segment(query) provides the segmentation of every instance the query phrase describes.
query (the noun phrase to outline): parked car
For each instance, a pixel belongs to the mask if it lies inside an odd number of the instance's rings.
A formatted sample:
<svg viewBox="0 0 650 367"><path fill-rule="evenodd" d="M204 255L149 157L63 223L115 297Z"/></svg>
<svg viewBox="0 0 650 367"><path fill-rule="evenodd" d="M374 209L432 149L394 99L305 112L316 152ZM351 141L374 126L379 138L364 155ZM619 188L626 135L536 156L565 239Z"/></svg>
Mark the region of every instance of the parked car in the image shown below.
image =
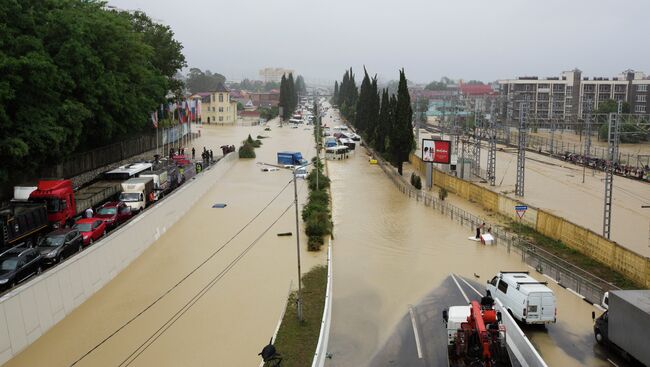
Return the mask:
<svg viewBox="0 0 650 367"><path fill-rule="evenodd" d="M78 230L70 228L56 230L48 234L39 241L36 249L41 254L43 264L47 266L55 264L79 251L81 251L83 246L83 237Z"/></svg>
<svg viewBox="0 0 650 367"><path fill-rule="evenodd" d="M36 249L24 247L15 247L3 252L0 256L0 290L5 290L11 288L32 276L40 274L42 270L42 264L41 266L42 257Z"/></svg>
<svg viewBox="0 0 650 367"><path fill-rule="evenodd" d="M130 207L123 202L115 201L111 202L107 202L98 209L94 217L102 219L106 223L107 229L112 229L118 226L126 221L132 217L133 213Z"/></svg>
<svg viewBox="0 0 650 367"><path fill-rule="evenodd" d="M77 230L82 234L83 240L84 245L89 245L93 243L100 238L106 234L106 223L100 218L93 217L91 218L84 218L77 220L77 221L73 228Z"/></svg>

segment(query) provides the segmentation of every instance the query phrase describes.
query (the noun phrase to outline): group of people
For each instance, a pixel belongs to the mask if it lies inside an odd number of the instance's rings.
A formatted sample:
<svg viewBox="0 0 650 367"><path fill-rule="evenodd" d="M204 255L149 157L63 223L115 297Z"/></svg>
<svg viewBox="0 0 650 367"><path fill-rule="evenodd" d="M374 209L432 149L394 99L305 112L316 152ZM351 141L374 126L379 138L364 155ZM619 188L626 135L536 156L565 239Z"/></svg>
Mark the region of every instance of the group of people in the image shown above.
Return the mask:
<svg viewBox="0 0 650 367"><path fill-rule="evenodd" d="M233 145L223 145L220 147L222 150L223 156L227 155L228 153L235 152L235 146Z"/></svg>
<svg viewBox="0 0 650 367"><path fill-rule="evenodd" d="M579 165L584 165L590 168L603 171L609 167L609 161L604 159L584 156L580 154L566 152L561 158L565 161ZM633 166L616 163L613 168L615 174L640 180L650 181L650 166L646 165L641 167L633 167Z"/></svg>

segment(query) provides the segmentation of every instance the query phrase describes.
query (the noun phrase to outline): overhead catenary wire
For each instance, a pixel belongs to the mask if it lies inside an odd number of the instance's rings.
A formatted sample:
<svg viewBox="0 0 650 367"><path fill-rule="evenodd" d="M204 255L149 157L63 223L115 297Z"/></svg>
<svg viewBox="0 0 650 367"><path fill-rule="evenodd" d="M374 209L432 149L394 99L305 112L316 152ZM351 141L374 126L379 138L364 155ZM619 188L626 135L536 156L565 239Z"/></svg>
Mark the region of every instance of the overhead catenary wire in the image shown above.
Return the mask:
<svg viewBox="0 0 650 367"><path fill-rule="evenodd" d="M129 366L161 336L193 306L241 260L278 221L294 206L293 201L269 226L234 259L220 272L214 277L198 292L187 302L159 328L122 361L118 366Z"/></svg>
<svg viewBox="0 0 650 367"><path fill-rule="evenodd" d="M152 302L107 336L80 357L73 362L70 366L74 366L96 350L130 324L150 309L169 294L220 252L238 236L260 216L291 184L294 180L290 180L265 206L231 237L224 243L173 285L164 292Z"/></svg>

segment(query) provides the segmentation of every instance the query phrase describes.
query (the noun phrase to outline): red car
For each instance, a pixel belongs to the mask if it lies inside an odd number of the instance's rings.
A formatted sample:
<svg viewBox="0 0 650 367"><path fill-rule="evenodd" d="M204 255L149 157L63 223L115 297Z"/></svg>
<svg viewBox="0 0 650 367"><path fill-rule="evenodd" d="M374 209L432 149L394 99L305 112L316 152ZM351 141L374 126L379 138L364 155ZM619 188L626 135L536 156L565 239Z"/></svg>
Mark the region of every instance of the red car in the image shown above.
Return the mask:
<svg viewBox="0 0 650 367"><path fill-rule="evenodd" d="M82 235L84 245L89 245L100 238L106 234L106 223L100 218L83 218L78 220L74 226Z"/></svg>
<svg viewBox="0 0 650 367"><path fill-rule="evenodd" d="M98 208L94 217L102 219L105 222L108 229L114 228L128 220L133 216L133 214L130 207L123 202L116 201L114 202L108 202Z"/></svg>

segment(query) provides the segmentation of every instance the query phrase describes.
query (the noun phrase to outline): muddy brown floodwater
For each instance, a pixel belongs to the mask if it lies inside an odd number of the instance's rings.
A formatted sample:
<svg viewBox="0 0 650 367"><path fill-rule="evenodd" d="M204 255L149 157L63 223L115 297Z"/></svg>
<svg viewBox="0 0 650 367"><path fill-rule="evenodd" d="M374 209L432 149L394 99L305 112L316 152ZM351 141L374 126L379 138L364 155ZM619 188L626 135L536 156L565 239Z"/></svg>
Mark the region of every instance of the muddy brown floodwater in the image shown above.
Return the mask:
<svg viewBox="0 0 650 367"><path fill-rule="evenodd" d="M193 297L196 293L240 255L293 201L293 185L289 186L259 217L210 261L139 317L111 337L112 333L170 288L249 222L292 179L289 171L262 173L257 161L275 163L277 150L299 150L309 159L314 155L312 130L276 128L276 123L270 123L272 131L264 131L259 127L225 127L203 126L201 138L193 142L197 149L205 146L220 154L219 145L237 144L250 133L254 137L260 134L270 136L258 150L256 160L238 161L185 216L112 281L7 364L7 366L68 366L89 352L77 366L255 366L260 360L257 354L272 335L284 306L290 283L297 285L294 208L285 213L268 233L191 308L160 337L152 339L153 343L132 361L128 358ZM306 252L306 238L302 243L302 268L305 273L314 265L325 263L325 254ZM301 181L299 201L304 202L307 192L306 185ZM228 203L225 209L210 208L216 202ZM292 237L277 237L278 232L294 232ZM107 341L93 350L107 336Z"/></svg>
<svg viewBox="0 0 650 367"><path fill-rule="evenodd" d="M401 194L378 166L368 164L368 158L359 147L350 160L328 162L334 205L335 238L333 250L333 301L332 324L328 351L332 356L326 366L366 366L394 331L400 320L407 313L410 304L416 304L432 290L438 287L452 273L473 279L475 272L482 284L500 270L530 270L515 253L508 254L505 248L500 246L486 247L468 239L470 232L449 219ZM609 366L593 342L591 313L594 308L564 289L551 285L556 294L558 306L558 322L543 329L526 331L549 366ZM532 272L539 281L544 280L542 275ZM329 120L325 121L332 125L340 124Z"/></svg>

